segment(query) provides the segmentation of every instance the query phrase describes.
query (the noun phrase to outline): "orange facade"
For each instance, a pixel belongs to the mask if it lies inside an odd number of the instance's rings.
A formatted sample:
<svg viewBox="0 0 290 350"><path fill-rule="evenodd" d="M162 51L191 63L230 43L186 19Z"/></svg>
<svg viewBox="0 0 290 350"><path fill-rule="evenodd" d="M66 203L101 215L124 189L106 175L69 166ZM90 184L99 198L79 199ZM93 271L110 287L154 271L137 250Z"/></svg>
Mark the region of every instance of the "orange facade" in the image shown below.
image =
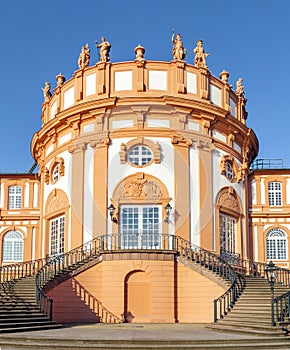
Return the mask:
<svg viewBox="0 0 290 350"><path fill-rule="evenodd" d="M97 263L54 287L48 292L54 301L54 319L60 322L98 322L100 312L118 322L212 322L213 302L227 287L212 275L187 264L177 256L173 241L185 242L193 247L201 247L228 258L253 258L259 261L268 261L268 255L277 256L276 262L285 267L289 264L288 237L288 174L284 171L252 171L249 166L258 154L258 141L253 131L246 125L247 113L245 109L246 100L241 86L234 91L228 81L228 72L222 72L219 79L211 74L206 66L192 65L178 59L169 62L147 61L136 47L136 59L130 62L112 63L103 60L92 66L83 66L66 82L58 76L57 85L52 96L47 89L42 109L42 128L32 137L31 152L39 167L38 175L0 175L0 238L2 245L0 256L2 265L37 259L58 257L97 238L106 248ZM268 203L266 189L269 182L282 185L282 201L278 209ZM277 235L266 236L270 228L281 228L286 234L280 260Z"/></svg>

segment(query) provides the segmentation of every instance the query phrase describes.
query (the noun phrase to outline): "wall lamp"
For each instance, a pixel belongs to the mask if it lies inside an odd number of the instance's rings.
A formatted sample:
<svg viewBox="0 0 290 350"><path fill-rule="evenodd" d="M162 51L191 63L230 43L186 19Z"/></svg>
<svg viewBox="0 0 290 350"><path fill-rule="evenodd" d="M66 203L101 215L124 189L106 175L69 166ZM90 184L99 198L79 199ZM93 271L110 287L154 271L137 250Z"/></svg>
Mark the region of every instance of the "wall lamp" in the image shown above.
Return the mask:
<svg viewBox="0 0 290 350"><path fill-rule="evenodd" d="M116 209L112 203L111 203L109 207L107 208L109 212L111 219L112 222L117 223L117 219L118 218L114 217L114 214Z"/></svg>
<svg viewBox="0 0 290 350"><path fill-rule="evenodd" d="M164 220L165 223L169 223L170 222L169 219L170 213L172 209L172 208L169 203L165 206L165 210L166 216Z"/></svg>

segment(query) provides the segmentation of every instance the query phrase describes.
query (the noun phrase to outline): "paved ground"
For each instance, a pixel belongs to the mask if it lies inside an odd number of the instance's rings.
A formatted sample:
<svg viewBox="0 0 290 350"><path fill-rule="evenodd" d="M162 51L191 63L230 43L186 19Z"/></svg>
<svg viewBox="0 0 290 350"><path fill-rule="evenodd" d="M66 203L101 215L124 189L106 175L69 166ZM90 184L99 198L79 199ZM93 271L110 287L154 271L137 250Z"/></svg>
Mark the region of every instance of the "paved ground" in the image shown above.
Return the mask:
<svg viewBox="0 0 290 350"><path fill-rule="evenodd" d="M0 335L0 341L2 337L13 337L18 336L24 339L34 337L32 338L61 339L82 339L112 340L114 339L123 340L196 340L247 339L256 339L260 337L258 336L230 333L225 333L206 329L205 325L197 324L129 324L104 324L82 325L70 325L60 329L18 333Z"/></svg>

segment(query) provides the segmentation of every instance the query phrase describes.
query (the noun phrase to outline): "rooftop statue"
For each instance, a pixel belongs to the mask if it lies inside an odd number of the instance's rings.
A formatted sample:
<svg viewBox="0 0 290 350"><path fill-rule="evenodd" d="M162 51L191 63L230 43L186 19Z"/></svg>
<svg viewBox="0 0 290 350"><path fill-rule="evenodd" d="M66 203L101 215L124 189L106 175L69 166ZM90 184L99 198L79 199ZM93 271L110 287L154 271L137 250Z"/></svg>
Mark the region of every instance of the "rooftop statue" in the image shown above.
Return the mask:
<svg viewBox="0 0 290 350"><path fill-rule="evenodd" d="M80 53L78 61L79 69L83 69L82 70L89 66L90 56L90 50L88 44L84 45L86 46L82 46L81 53Z"/></svg>
<svg viewBox="0 0 290 350"><path fill-rule="evenodd" d="M99 62L109 62L110 60L109 54L111 46L109 42L104 39L106 38L102 37L101 38L101 42L99 45L97 41L95 43L97 48L100 48L100 58Z"/></svg>
<svg viewBox="0 0 290 350"><path fill-rule="evenodd" d="M180 34L176 34L176 38L174 38L174 32L172 35L172 40L173 46L172 51L173 59L174 61L178 60L182 60L185 58L186 54L186 49L184 49L183 44L181 40L181 36Z"/></svg>
<svg viewBox="0 0 290 350"><path fill-rule="evenodd" d="M239 96L243 96L244 94L244 88L242 84L242 80L243 82L242 78L239 78L236 84L236 94Z"/></svg>
<svg viewBox="0 0 290 350"><path fill-rule="evenodd" d="M205 52L203 45L203 41L200 39L199 39L196 46L193 51L195 55L194 64L196 67L201 68L207 68L206 61L206 57L207 57L210 55L206 53Z"/></svg>
<svg viewBox="0 0 290 350"><path fill-rule="evenodd" d="M50 89L50 84L49 82L45 82L45 86L42 89L44 98L44 102L49 102L50 99L52 95Z"/></svg>

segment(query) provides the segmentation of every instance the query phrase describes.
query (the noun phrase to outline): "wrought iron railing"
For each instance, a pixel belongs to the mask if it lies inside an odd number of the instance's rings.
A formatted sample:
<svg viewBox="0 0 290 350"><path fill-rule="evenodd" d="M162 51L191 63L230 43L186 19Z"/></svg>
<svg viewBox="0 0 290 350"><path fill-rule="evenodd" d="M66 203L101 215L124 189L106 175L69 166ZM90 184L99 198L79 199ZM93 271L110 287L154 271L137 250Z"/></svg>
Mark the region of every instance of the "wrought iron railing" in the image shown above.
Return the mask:
<svg viewBox="0 0 290 350"><path fill-rule="evenodd" d="M154 235L145 233L139 234L124 234L102 235L87 243L64 254L58 256L48 262L41 268L36 277L36 298L43 312L51 316L52 305L52 301L44 292L45 288L49 282L66 273L70 276L69 271L73 271L77 267L79 263L83 263L89 259L97 257L103 252L109 251L132 250L148 250L174 251L184 257L198 263L211 270L227 281L230 285L226 292L214 301L214 320L221 318L231 309L244 288L244 281L242 276L228 263L223 260L216 254L208 250L203 249L190 243L181 237L167 234L158 234Z"/></svg>
<svg viewBox="0 0 290 350"><path fill-rule="evenodd" d="M89 261L89 259L99 256L100 248L100 239L98 236L97 238L68 252L63 254L61 254L52 258L44 265L39 270L36 275L36 301L40 308L43 313L49 316L52 321L53 300L45 294L45 289L49 282L57 278L62 276L67 272L67 278L69 278L69 272L72 271L80 266L80 263L84 264L84 263ZM60 278L59 283L64 280Z"/></svg>
<svg viewBox="0 0 290 350"><path fill-rule="evenodd" d="M239 259L238 259L235 264L231 265L235 268L235 270L242 274L250 276L265 278L266 280L267 276L266 270L267 268L267 264L262 262L255 262L251 260ZM276 266L275 265L276 271L276 278L277 276L276 283L277 283L287 287L290 287L290 270Z"/></svg>
<svg viewBox="0 0 290 350"><path fill-rule="evenodd" d="M221 296L214 300L214 322L222 318L230 311L245 287L245 277L235 270L230 264L214 252L201 248L179 237L174 236L175 245L178 252L187 258L198 263L212 271L228 282L229 288Z"/></svg>
<svg viewBox="0 0 290 350"><path fill-rule="evenodd" d="M271 301L273 304L273 324L284 322L287 318L287 322L289 322L290 316L290 302L289 304L290 296L289 292L288 292L276 297ZM256 262L249 260L238 259L238 260L234 266L235 270L242 274L267 279L267 274L266 272L267 268L267 264L262 262ZM286 287L286 288L290 288L290 270L276 266L275 265L275 269L276 279L275 284L282 285ZM269 288L270 291L270 285Z"/></svg>
<svg viewBox="0 0 290 350"><path fill-rule="evenodd" d="M275 314L274 321L277 322L285 322L289 323L290 319L290 307L289 309L290 303L290 291L287 292L273 299Z"/></svg>
<svg viewBox="0 0 290 350"><path fill-rule="evenodd" d="M57 281L56 283L63 281L62 277L68 278L73 276L72 272L78 269L82 265L99 256L103 252L109 251L132 250L150 250L173 251L187 258L200 264L219 275L219 276L228 281L230 288L218 298L214 300L214 321L224 317L231 309L245 287L245 280L243 275L249 275L265 277L266 264L241 259L237 256L231 261L213 252L199 247L190 243L181 237L173 235L163 234L141 233L143 234L122 234L104 235L97 237L91 241L68 252L55 257L5 266L0 269L0 277L2 282L36 274L36 300L42 312L48 315L52 319L52 299L47 296L45 289L51 281ZM278 271L278 277L277 281L285 285L289 286L290 280L290 271L280 268Z"/></svg>

